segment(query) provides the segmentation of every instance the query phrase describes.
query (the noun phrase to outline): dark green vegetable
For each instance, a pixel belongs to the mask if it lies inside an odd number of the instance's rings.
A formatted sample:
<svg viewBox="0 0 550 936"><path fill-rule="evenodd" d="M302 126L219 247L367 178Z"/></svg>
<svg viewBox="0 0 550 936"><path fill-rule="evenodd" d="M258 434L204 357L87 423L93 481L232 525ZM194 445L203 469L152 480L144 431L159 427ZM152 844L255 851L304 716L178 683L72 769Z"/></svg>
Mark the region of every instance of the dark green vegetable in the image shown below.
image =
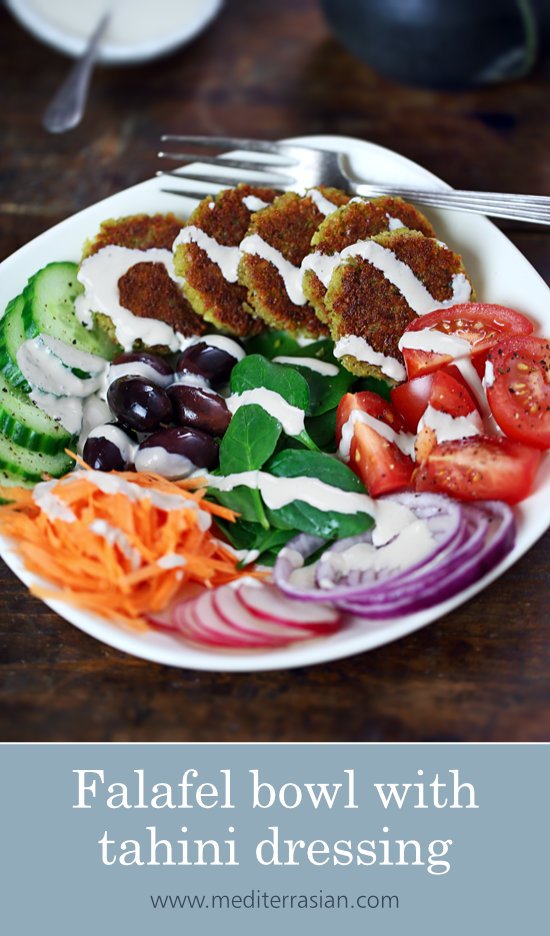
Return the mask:
<svg viewBox="0 0 550 936"><path fill-rule="evenodd" d="M299 490L296 491L297 499L290 504L279 509L266 511L269 520L273 526L279 529L291 529L330 539L355 535L370 528L373 523L372 517L364 512L352 515L331 511L320 510L299 500ZM266 471L278 477L306 477L319 480L343 491L365 493L362 483L347 466L326 454L293 450L286 450L275 455L265 467ZM335 493L335 508L337 508L337 497Z"/></svg>

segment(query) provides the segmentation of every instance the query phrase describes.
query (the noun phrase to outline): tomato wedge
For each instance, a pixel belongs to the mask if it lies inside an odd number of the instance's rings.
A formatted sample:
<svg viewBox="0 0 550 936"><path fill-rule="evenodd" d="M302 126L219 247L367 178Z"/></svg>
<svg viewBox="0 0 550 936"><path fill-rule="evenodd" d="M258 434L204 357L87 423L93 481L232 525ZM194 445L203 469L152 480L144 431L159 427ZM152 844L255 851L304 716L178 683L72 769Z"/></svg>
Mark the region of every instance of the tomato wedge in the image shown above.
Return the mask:
<svg viewBox="0 0 550 936"><path fill-rule="evenodd" d="M466 416L478 409L462 376L456 367L450 366L436 372L412 379L392 389L390 394L392 402L402 417L406 427L411 432L416 432L418 424L428 405L455 417Z"/></svg>
<svg viewBox="0 0 550 936"><path fill-rule="evenodd" d="M406 452L414 452L414 438L405 433L403 420L392 404L368 390L355 394L346 394L340 402L337 413L336 426L336 437L341 457L347 459L349 445L349 466L361 479L372 497L409 487L415 464Z"/></svg>
<svg viewBox="0 0 550 936"><path fill-rule="evenodd" d="M409 324L400 342L409 379L435 371L444 365L449 364L461 349L460 342L462 342L462 357L469 352L473 359L485 356L492 347L505 336L527 336L533 331L533 325L527 317L517 311L499 305L478 303L464 303L445 309L441 309L419 317ZM408 335L427 329L447 337L439 340L436 334L432 341L432 350L410 347L405 347ZM445 347L449 343L449 339L454 340L455 348Z"/></svg>
<svg viewBox="0 0 550 936"><path fill-rule="evenodd" d="M541 457L540 451L505 438L477 437L476 438L441 443L432 450L424 464L415 472L414 483L417 491L429 491L443 493L465 501L484 499L499 499L515 505L530 493Z"/></svg>
<svg viewBox="0 0 550 936"><path fill-rule="evenodd" d="M531 337L505 339L494 346L487 357L487 399L495 420L508 437L540 449L550 449L550 339Z"/></svg>
<svg viewBox="0 0 550 936"><path fill-rule="evenodd" d="M374 497L404 489L410 486L414 465L411 459L406 455L392 442L386 439L368 425L357 423L351 444L349 466L362 480L369 494Z"/></svg>
<svg viewBox="0 0 550 936"><path fill-rule="evenodd" d="M405 430L405 424L401 416L393 405L372 391L363 391L355 393L346 393L341 399L337 410L336 421L336 441L338 446L341 444L343 427L348 423L354 410L361 410L376 419L381 420L397 432Z"/></svg>

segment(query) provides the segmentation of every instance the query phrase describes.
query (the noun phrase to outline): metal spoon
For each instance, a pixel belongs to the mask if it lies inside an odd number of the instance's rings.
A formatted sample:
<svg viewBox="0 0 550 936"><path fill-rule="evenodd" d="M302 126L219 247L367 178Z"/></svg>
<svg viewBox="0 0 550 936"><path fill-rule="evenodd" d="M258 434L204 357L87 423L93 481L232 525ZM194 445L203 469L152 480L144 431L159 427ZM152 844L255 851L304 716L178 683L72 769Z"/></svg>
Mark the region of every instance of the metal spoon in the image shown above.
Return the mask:
<svg viewBox="0 0 550 936"><path fill-rule="evenodd" d="M91 76L97 57L101 40L111 19L111 11L107 11L99 22L83 52L73 66L65 80L57 92L44 114L42 124L45 129L52 133L63 133L79 124L84 113L89 85Z"/></svg>

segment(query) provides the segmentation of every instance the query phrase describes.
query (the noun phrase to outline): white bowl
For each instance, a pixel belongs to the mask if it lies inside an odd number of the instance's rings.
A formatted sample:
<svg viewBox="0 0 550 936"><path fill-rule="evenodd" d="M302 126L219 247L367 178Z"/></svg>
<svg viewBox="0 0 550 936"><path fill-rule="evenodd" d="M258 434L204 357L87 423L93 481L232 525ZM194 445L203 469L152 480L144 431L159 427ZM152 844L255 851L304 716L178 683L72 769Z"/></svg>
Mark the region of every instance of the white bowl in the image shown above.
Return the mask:
<svg viewBox="0 0 550 936"><path fill-rule="evenodd" d="M18 21L38 39L72 57L79 57L107 6L113 6L112 17L97 60L106 64L129 64L149 61L167 54L191 40L203 30L219 12L224 0L156 0L152 2L116 0L109 4L106 0L88 0L85 4L70 0L5 0L7 6Z"/></svg>

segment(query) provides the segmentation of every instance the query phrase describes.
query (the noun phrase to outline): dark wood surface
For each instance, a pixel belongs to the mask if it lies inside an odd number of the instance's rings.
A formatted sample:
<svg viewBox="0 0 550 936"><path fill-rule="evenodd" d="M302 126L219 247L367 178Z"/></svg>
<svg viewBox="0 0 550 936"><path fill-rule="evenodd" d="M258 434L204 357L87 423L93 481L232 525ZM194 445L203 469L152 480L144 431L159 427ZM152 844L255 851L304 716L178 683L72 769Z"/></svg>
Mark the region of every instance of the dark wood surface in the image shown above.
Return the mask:
<svg viewBox="0 0 550 936"><path fill-rule="evenodd" d="M275 138L295 134L326 132L350 135L392 147L460 187L550 193L550 106L548 62L521 83L457 94L399 88L356 62L332 39L314 0L230 0L218 22L192 45L162 61L137 68L97 70L85 121L77 130L56 138L40 129L40 115L67 70L68 60L33 40L0 8L0 257L4 257L47 228L85 206L154 174L157 141L162 132L229 133ZM514 568L480 596L437 623L390 646L340 662L287 672L234 675L200 673L159 666L123 655L87 637L32 599L5 566L0 567L0 739L5 740L285 741L550 740L550 537L548 533ZM505 231L546 279L550 278L550 232L508 224Z"/></svg>

